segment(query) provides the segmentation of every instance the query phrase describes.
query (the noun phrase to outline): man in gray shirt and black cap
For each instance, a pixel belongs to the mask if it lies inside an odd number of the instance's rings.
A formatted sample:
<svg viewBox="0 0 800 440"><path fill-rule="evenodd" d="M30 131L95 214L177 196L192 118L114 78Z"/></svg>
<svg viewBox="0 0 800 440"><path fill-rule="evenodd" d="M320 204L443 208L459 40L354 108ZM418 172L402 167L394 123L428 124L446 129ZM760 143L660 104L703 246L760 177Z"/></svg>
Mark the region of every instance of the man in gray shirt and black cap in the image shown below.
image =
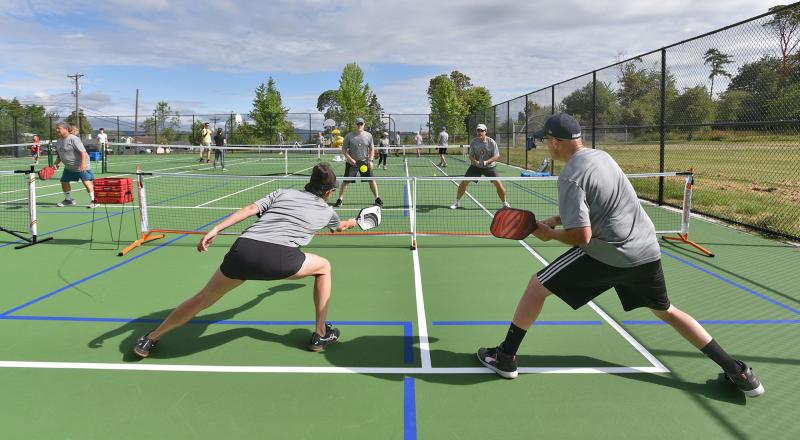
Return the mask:
<svg viewBox="0 0 800 440"><path fill-rule="evenodd" d="M369 178L373 177L372 173L375 150L372 134L364 130L364 119L359 117L356 120L356 129L345 136L342 146L342 151L346 161L344 176L341 186L339 197L333 206L338 207L342 205L344 196L349 183L353 182L356 175ZM370 180L369 183L371 190L375 197L375 205L379 206L383 206L383 202L379 196L377 184L374 180Z"/></svg>
<svg viewBox="0 0 800 440"><path fill-rule="evenodd" d="M625 311L641 307L648 307L653 314L674 328L677 332L721 367L727 378L749 397L756 397L764 393L764 388L751 369L745 363L730 356L693 317L672 305L668 297L654 225L643 209L632 185L616 162L605 151L583 148L580 125L572 116L562 113L549 117L543 128L535 133L533 137L546 140L551 158L566 162L558 180L559 214L540 222L532 234L543 241L556 240L573 247L532 277L519 303L505 339L498 347L478 349L478 357L481 363L506 378L517 377L516 353L523 338L540 313L548 296L554 294L574 309L579 308L613 287Z"/></svg>

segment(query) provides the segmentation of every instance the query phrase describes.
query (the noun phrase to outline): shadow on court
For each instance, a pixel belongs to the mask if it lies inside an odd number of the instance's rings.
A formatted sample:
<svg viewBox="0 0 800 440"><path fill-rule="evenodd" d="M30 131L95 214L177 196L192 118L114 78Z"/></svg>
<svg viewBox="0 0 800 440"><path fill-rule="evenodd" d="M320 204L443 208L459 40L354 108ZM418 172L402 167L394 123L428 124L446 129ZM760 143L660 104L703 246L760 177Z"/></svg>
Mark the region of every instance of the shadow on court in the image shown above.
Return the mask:
<svg viewBox="0 0 800 440"><path fill-rule="evenodd" d="M254 307L267 298L277 293L295 290L306 287L302 284L294 283L275 285L238 307L209 314L201 314L185 325L169 334L168 338L169 343L165 344L151 354L151 358L161 359L181 357L211 349L225 344L239 338L249 337L270 342L277 342L284 343L285 337L260 330L246 327L233 327L229 330L205 336L203 335L210 325L218 321L232 319L238 314ZM127 334L119 343L119 350L125 362L134 362L142 360L131 352L139 336L157 326L174 309L165 309L139 317L93 339L87 344L91 348L98 348L103 346L103 341ZM307 331L309 339L311 333Z"/></svg>

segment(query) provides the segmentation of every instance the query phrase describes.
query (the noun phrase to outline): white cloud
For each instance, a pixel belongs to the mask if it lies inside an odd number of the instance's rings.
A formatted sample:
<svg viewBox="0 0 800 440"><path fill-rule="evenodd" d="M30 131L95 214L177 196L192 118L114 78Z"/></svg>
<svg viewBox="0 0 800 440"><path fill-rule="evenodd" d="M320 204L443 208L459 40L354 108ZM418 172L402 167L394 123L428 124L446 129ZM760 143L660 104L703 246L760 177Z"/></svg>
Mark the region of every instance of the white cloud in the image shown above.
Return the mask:
<svg viewBox="0 0 800 440"><path fill-rule="evenodd" d="M286 72L292 73L337 72L352 59L366 68L369 82L369 66L390 63L441 67L441 71L459 70L471 76L475 84L488 86L497 102L611 63L620 50L632 56L756 15L774 4L772 0L649 1L635 0L563 0L557 3L540 1L467 0L436 2L417 0L397 2L370 0L329 2L321 0L234 1L186 0L113 0L108 2L35 0L7 0L9 13L0 12L0 27L9 38L0 39L0 51L13 56L15 70L30 68L35 78L28 80L4 79L11 66L0 66L0 88L27 95L65 90L65 74L100 60L110 65L154 66L164 68L190 65L217 71ZM407 78L375 88L385 108L394 111L422 111L427 108L427 78ZM78 25L69 32L41 24L42 17L76 24L101 21L108 26ZM315 101L303 106L313 110ZM104 54L100 59L86 54ZM241 105L249 106L248 98Z"/></svg>

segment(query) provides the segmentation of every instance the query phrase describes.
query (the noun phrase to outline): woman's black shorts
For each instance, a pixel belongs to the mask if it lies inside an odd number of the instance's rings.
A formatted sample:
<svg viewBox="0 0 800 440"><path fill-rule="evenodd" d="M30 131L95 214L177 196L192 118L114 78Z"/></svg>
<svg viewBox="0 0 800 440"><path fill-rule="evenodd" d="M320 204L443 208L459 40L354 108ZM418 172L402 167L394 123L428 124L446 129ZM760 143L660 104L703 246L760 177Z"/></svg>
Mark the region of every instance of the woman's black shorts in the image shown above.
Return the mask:
<svg viewBox="0 0 800 440"><path fill-rule="evenodd" d="M443 148L439 148L438 151L439 154L447 154L447 148L445 147Z"/></svg>
<svg viewBox="0 0 800 440"><path fill-rule="evenodd" d="M304 262L306 257L299 247L291 247L244 238L238 238L225 256L219 270L228 278L243 280L278 280L287 278L297 273Z"/></svg>

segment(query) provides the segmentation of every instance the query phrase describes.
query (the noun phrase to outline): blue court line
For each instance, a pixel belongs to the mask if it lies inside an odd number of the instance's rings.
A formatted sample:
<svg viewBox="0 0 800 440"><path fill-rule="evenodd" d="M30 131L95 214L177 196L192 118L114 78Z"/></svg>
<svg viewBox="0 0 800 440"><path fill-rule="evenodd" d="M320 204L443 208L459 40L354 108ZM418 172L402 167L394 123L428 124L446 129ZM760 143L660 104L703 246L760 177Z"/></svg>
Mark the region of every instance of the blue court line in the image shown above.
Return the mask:
<svg viewBox="0 0 800 440"><path fill-rule="evenodd" d="M37 321L87 322L118 323L148 323L159 324L164 320L160 318L113 318L91 317L51 316L30 316L1 314L0 320ZM413 332L412 323L408 321L352 321L343 320L339 321L328 321L332 324L337 325L364 326L402 326L404 341L404 362L409 364L413 363ZM298 326L314 325L316 321L300 321L248 320L214 320L192 319L187 324L206 324L227 325L276 326L287 325Z"/></svg>
<svg viewBox="0 0 800 440"><path fill-rule="evenodd" d="M189 235L184 234L159 245L140 254L130 258L122 262L78 280L28 302L0 314L0 316L6 316L10 314L34 304L85 282L138 259L179 240ZM228 216L229 214L199 227L196 230L204 228Z"/></svg>
<svg viewBox="0 0 800 440"><path fill-rule="evenodd" d="M700 271L720 280L728 284L738 288L750 294L770 302L778 306L790 311L795 314L800 315L800 311L776 300L759 293L743 285L717 274L716 273L692 263L663 250L662 249L661 253Z"/></svg>
<svg viewBox="0 0 800 440"><path fill-rule="evenodd" d="M440 326L470 326L493 325L510 325L512 321L433 321L431 325ZM578 325L602 325L602 321L536 321L534 325L538 326L541 325L569 326Z"/></svg>
<svg viewBox="0 0 800 440"><path fill-rule="evenodd" d="M414 378L410 377L404 377L403 382L404 391L403 396L404 401L403 408L404 408L403 415L404 419L403 422L404 440L417 440L417 434L416 408L415 397L415 387Z"/></svg>
<svg viewBox="0 0 800 440"><path fill-rule="evenodd" d="M800 320L780 319L749 320L721 320L708 319L704 320L698 320L699 323L712 325L717 324L727 325L732 324L800 324ZM624 320L620 323L627 325L666 325L665 322L658 320Z"/></svg>

